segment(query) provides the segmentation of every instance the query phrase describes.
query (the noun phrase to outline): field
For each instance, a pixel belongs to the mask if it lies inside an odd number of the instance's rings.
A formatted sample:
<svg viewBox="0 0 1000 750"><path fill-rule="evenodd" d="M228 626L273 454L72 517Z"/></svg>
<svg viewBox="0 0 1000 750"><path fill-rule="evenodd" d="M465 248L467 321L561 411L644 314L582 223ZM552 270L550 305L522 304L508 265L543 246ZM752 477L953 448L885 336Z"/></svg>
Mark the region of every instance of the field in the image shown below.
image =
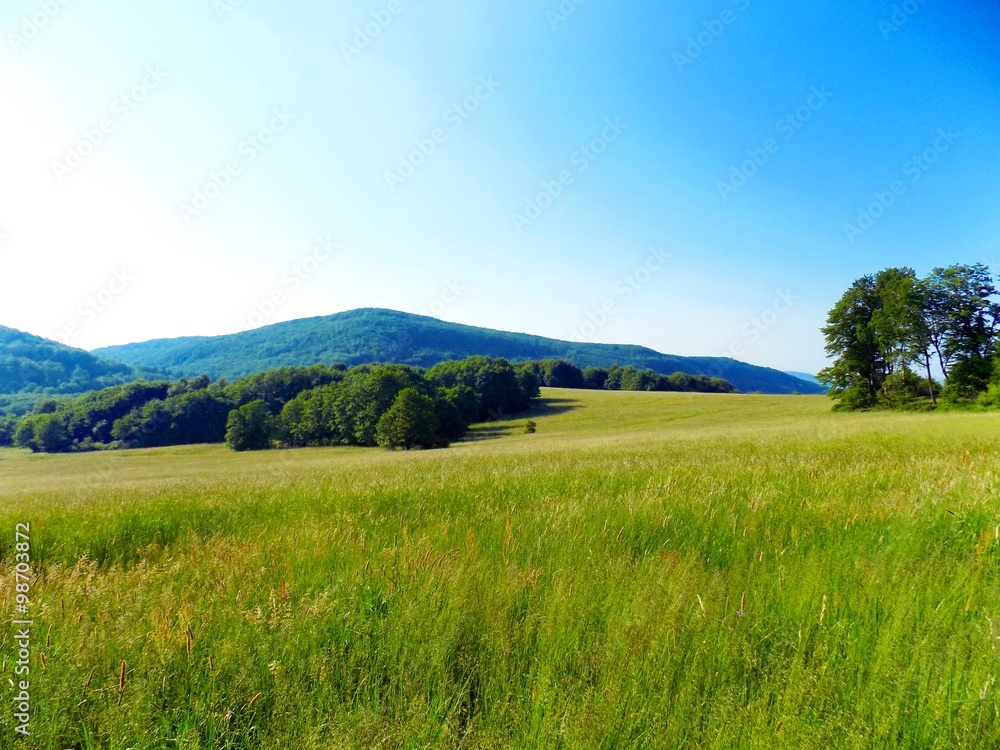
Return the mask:
<svg viewBox="0 0 1000 750"><path fill-rule="evenodd" d="M346 448L235 454L220 446L56 456L0 450L0 594L5 618L14 611L14 534L16 523L31 523L32 589L31 739L17 741L8 700L0 717L0 748L89 749L550 748L983 748L1000 746L1000 471L1000 414L833 414L824 397L723 396L545 390L534 436L520 430L526 417L477 428L473 439L442 451L400 453ZM9 687L16 648L10 628L3 632L3 681Z"/></svg>

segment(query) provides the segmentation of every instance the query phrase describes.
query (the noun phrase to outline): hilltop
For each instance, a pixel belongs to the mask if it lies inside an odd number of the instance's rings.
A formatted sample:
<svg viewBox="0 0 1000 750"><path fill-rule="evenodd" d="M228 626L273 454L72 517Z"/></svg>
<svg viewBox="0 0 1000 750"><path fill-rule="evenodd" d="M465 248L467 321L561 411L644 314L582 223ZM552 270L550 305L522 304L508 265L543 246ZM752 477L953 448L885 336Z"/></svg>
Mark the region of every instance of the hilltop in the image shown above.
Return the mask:
<svg viewBox="0 0 1000 750"><path fill-rule="evenodd" d="M772 394L821 393L823 388L782 372L725 358L674 356L640 346L579 343L445 322L432 318L383 309L362 309L332 315L284 322L241 333L210 337L188 337L158 340L96 349L93 354L135 367L148 367L166 371L177 377L191 377L206 374L214 378L235 378L281 367L341 362L348 365L381 362L429 367L440 362L482 355L517 361L555 358L567 360L581 367L608 367L615 364L650 370L667 375L677 372L723 378L745 392L759 391Z"/></svg>

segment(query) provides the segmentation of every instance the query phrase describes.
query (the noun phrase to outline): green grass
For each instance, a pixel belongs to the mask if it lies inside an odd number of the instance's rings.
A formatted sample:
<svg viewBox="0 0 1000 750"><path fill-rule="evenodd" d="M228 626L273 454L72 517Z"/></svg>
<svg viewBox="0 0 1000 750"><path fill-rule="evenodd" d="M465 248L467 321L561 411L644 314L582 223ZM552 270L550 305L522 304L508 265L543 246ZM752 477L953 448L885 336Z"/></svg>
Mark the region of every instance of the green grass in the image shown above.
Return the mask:
<svg viewBox="0 0 1000 750"><path fill-rule="evenodd" d="M5 615L12 610L14 524L31 521L34 564L33 738L25 748L234 748L750 748L986 748L1000 745L1000 504L1000 414L831 414L827 398L547 391L534 416L539 433L523 435L521 419L479 427L474 439L445 450L409 454L337 448L236 455L219 446L59 456L0 451L0 589ZM14 746L9 705L0 717L0 748ZM13 638L3 633L4 683L12 674Z"/></svg>

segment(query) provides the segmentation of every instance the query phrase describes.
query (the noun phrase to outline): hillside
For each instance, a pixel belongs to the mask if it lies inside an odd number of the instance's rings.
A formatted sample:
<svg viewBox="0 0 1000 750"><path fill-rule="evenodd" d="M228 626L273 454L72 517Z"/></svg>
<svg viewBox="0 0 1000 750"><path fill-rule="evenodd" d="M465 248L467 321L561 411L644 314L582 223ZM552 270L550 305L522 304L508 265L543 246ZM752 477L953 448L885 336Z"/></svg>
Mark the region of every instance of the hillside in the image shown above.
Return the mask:
<svg viewBox="0 0 1000 750"><path fill-rule="evenodd" d="M811 375L808 373L796 371L787 371L786 375L787 374L800 379L817 385L821 385L820 381L816 377L815 375Z"/></svg>
<svg viewBox="0 0 1000 750"><path fill-rule="evenodd" d="M76 394L133 381L140 378L145 372L131 366L101 358L85 351L0 325L0 397L15 394Z"/></svg>
<svg viewBox="0 0 1000 750"><path fill-rule="evenodd" d="M642 346L584 344L444 322L432 318L379 309L363 309L327 316L280 323L243 333L212 337L184 337L95 349L97 355L132 365L156 368L184 377L203 375L233 378L281 367L340 362L349 365L376 362L397 363L428 367L440 362L480 355L503 357L513 361L562 357L580 366L630 365L668 375L678 371L723 378L745 392L758 391L775 394L823 392L819 387L780 371L745 364L731 359L665 355Z"/></svg>

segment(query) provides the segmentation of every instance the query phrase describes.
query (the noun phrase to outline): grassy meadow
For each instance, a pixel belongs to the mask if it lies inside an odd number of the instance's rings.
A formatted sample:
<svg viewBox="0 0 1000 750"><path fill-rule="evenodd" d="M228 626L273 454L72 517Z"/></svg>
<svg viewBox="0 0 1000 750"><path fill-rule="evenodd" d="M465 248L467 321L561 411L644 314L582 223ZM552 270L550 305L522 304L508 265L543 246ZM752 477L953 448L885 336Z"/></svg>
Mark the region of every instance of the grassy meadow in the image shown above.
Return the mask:
<svg viewBox="0 0 1000 750"><path fill-rule="evenodd" d="M417 748L983 748L1000 746L1000 414L832 414L827 398L545 390L532 415L475 428L470 439L447 450L408 453L342 448L236 454L221 446L50 456L0 450L0 596L5 617L14 612L14 525L30 521L33 564L32 737L17 741L9 704L0 717L0 746L66 750ZM13 633L3 629L3 684L13 677ZM522 434L528 416L538 422L538 434Z"/></svg>

